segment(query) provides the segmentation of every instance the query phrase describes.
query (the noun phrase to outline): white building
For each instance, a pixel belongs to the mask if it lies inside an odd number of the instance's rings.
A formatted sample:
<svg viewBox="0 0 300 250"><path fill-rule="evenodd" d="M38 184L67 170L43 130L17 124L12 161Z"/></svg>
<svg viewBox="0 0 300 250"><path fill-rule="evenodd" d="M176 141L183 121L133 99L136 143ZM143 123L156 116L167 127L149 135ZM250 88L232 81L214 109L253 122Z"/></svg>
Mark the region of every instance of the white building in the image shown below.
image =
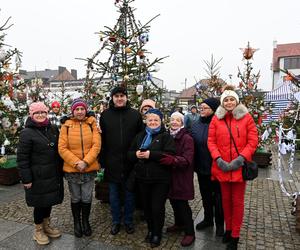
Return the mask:
<svg viewBox="0 0 300 250"><path fill-rule="evenodd" d="M287 75L283 72L279 70L281 69L286 69L296 75L300 75L300 43L281 44L277 44L276 40L275 42L274 40L273 57L272 68L273 74L272 89L275 89L279 87L283 83L285 79L283 78Z"/></svg>

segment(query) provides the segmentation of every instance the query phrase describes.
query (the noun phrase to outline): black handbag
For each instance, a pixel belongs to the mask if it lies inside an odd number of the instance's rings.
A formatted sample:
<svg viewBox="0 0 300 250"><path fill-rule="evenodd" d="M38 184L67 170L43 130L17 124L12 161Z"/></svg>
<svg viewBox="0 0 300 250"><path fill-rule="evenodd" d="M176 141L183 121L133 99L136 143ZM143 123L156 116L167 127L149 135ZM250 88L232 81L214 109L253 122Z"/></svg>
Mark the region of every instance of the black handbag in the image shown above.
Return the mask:
<svg viewBox="0 0 300 250"><path fill-rule="evenodd" d="M244 164L242 167L242 176L245 181L252 180L254 180L258 175L258 167L256 162L254 161L250 162L245 159ZM235 141L232 135L231 130L228 125L226 121L224 120L227 127L229 131L231 139L232 139L234 146L238 155L240 155L237 148Z"/></svg>

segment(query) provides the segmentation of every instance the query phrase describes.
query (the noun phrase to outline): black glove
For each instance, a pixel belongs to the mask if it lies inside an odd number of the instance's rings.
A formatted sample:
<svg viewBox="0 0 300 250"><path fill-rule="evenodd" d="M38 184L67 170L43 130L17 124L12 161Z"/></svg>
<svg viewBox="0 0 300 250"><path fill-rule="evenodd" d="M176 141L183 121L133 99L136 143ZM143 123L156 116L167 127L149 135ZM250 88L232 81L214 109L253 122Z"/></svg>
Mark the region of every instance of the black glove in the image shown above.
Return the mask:
<svg viewBox="0 0 300 250"><path fill-rule="evenodd" d="M229 165L231 169L231 170L235 170L239 168L243 165L245 160L244 157L240 156L238 156L238 157L231 161Z"/></svg>
<svg viewBox="0 0 300 250"><path fill-rule="evenodd" d="M220 156L216 161L218 166L223 172L227 172L231 170L228 162L224 161Z"/></svg>

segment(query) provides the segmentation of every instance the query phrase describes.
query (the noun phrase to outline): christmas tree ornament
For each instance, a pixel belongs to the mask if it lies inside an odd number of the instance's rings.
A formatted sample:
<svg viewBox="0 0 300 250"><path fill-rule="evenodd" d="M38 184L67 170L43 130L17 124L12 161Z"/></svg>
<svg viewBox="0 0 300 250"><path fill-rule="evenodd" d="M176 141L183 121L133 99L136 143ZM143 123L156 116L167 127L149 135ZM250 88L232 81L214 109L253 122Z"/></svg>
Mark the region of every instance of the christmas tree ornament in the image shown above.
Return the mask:
<svg viewBox="0 0 300 250"><path fill-rule="evenodd" d="M115 36L110 36L109 39L109 41L113 42L117 42L115 41L117 40Z"/></svg>
<svg viewBox="0 0 300 250"><path fill-rule="evenodd" d="M130 53L132 53L132 49L130 47L126 47L125 50L125 52L129 54Z"/></svg>
<svg viewBox="0 0 300 250"><path fill-rule="evenodd" d="M128 81L130 79L129 75L124 75L124 79L123 77L124 81Z"/></svg>
<svg viewBox="0 0 300 250"><path fill-rule="evenodd" d="M119 42L123 45L127 46L128 44L128 43L125 39L121 39L121 42Z"/></svg>
<svg viewBox="0 0 300 250"><path fill-rule="evenodd" d="M139 50L137 53L141 60L142 59L145 57L143 50Z"/></svg>
<svg viewBox="0 0 300 250"><path fill-rule="evenodd" d="M252 59L255 52L259 50L260 49L255 49L251 47L250 48L250 44L249 41L246 48L241 48L239 49L243 51L243 58L247 60L248 60Z"/></svg>
<svg viewBox="0 0 300 250"><path fill-rule="evenodd" d="M138 95L141 95L142 94L144 89L143 90L143 85L140 84L136 86L136 91Z"/></svg>
<svg viewBox="0 0 300 250"><path fill-rule="evenodd" d="M6 52L4 49L0 49L0 62L4 62L6 58L7 53Z"/></svg>
<svg viewBox="0 0 300 250"><path fill-rule="evenodd" d="M160 70L160 66L157 64L155 64L154 67L154 71L157 72Z"/></svg>
<svg viewBox="0 0 300 250"><path fill-rule="evenodd" d="M143 43L145 44L146 43L149 41L149 34L147 33L143 33L145 34L141 34L139 37L139 40Z"/></svg>

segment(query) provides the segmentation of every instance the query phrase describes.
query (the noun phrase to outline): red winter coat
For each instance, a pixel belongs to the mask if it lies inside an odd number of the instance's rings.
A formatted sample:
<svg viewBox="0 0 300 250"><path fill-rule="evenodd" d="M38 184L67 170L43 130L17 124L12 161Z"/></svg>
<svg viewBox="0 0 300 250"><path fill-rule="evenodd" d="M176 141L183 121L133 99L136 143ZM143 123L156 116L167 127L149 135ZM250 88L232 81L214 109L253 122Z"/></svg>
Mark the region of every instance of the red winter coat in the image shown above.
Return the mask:
<svg viewBox="0 0 300 250"><path fill-rule="evenodd" d="M246 160L250 161L252 160L252 156L256 150L258 142L258 135L256 126L252 117L248 112L247 108L240 103L231 113L227 112L222 106L219 106L210 124L208 138L208 147L211 153L213 159L212 172L212 178L222 182L241 182L243 181L241 168L233 171L223 172L217 165L216 160L219 156L225 161L230 162L238 156L224 119L226 119L227 123L231 129L232 134L239 152Z"/></svg>
<svg viewBox="0 0 300 250"><path fill-rule="evenodd" d="M179 200L194 200L194 186L193 182L194 172L194 166L193 162L194 156L194 142L192 137L188 133L185 128L182 128L174 138L176 146L175 162L172 169L172 178L171 185L169 193L169 198Z"/></svg>

